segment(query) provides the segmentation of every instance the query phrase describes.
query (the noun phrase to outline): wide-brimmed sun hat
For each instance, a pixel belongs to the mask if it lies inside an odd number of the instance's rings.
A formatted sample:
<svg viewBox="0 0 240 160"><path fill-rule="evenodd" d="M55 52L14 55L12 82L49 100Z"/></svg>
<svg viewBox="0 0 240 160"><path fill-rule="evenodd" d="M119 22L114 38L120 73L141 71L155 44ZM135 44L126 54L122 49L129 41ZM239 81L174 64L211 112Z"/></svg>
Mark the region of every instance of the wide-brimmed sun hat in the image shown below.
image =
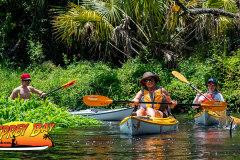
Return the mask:
<svg viewBox="0 0 240 160"><path fill-rule="evenodd" d="M139 81L139 84L142 86L147 86L142 82L146 81L144 80L150 77L154 77L155 81L156 84L159 80L159 76L155 75L151 72L145 72L143 75L142 79Z"/></svg>

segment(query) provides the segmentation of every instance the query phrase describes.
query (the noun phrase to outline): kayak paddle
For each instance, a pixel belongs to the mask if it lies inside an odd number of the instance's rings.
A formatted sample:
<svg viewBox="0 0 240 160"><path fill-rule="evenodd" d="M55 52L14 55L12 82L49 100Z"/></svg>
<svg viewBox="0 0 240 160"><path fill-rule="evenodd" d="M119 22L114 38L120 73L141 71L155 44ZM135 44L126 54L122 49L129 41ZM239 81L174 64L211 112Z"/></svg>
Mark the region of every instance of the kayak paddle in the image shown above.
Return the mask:
<svg viewBox="0 0 240 160"><path fill-rule="evenodd" d="M199 92L199 90L190 83L189 83L185 77L183 75L176 71L172 71L172 74L176 77L183 82L184 82L188 84L194 89ZM212 101L202 93L200 94L203 96L210 101Z"/></svg>
<svg viewBox="0 0 240 160"><path fill-rule="evenodd" d="M172 71L172 73L175 77L184 82L188 84L194 89L199 92L199 90L192 85L192 84L187 81L187 80L183 75L176 71ZM209 98L202 93L200 94L203 96L210 101L211 101ZM221 111L219 110L214 110L217 111ZM226 106L227 108L227 103Z"/></svg>
<svg viewBox="0 0 240 160"><path fill-rule="evenodd" d="M108 105L112 103L134 103L134 101L126 101L112 100L107 97L99 95L86 95L88 96L84 96L83 99L84 103L89 106L104 106ZM199 106L203 108L204 109L214 111L221 111L225 110L227 105L226 102L220 101L208 101L201 104L182 103L177 103L177 105L184 105ZM138 102L140 103L157 104L171 104L173 103L157 102Z"/></svg>
<svg viewBox="0 0 240 160"><path fill-rule="evenodd" d="M62 88L66 88L71 86L75 83L77 79L75 79L65 84L60 87L58 87L58 88L47 93L45 94L47 95ZM40 97L37 99L42 98L42 96Z"/></svg>

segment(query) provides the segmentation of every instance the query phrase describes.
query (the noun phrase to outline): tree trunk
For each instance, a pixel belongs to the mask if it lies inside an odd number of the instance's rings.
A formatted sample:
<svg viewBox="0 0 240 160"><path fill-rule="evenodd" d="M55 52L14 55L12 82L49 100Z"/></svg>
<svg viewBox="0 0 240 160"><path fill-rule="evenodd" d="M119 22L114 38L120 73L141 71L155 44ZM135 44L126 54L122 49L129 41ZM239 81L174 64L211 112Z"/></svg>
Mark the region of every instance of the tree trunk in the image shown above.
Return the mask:
<svg viewBox="0 0 240 160"><path fill-rule="evenodd" d="M34 23L32 23L30 27L25 31L19 39L15 46L7 53L4 54L3 57L7 57L8 56L15 51L20 44L22 40L22 39L29 31L33 26Z"/></svg>

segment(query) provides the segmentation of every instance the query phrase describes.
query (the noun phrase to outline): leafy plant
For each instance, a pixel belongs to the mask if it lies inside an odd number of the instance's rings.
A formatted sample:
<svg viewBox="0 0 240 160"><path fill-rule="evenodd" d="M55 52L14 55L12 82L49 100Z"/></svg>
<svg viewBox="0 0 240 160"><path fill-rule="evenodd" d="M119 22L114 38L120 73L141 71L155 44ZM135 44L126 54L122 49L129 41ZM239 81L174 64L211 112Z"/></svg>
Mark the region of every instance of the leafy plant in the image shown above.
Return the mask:
<svg viewBox="0 0 240 160"><path fill-rule="evenodd" d="M54 104L51 103L50 104L48 100L44 103L40 101L32 100L20 100L19 98L14 100L10 100L6 95L0 94L0 121L1 125L8 122L17 121L22 121L36 123L56 123L56 126L61 127L75 127L89 125L98 125L103 123L94 119L85 118L82 116L71 116L70 113L66 112L66 109L62 108Z"/></svg>
<svg viewBox="0 0 240 160"><path fill-rule="evenodd" d="M40 42L36 41L37 42L30 40L28 42L28 54L30 58L31 61L33 62L40 63L45 57L45 55L43 55L43 51L42 44Z"/></svg>
<svg viewBox="0 0 240 160"><path fill-rule="evenodd" d="M157 84L166 89L173 100L176 100L180 103L192 103L197 93L196 91L189 86L173 76L165 64L166 63L153 60L143 64L138 58L128 61L120 68L118 68L102 62L86 61L75 62L63 68L55 65L51 62L47 62L34 68L23 70L8 70L7 68L3 68L0 72L1 77L0 82L2 84L0 87L0 91L6 95L10 96L12 90L21 84L20 77L23 73L29 73L32 78L31 86L44 92L48 92L74 79L78 79L73 86L59 90L48 95L50 101L66 109L71 109L75 107L82 109L90 108L86 106L82 100L85 95L102 95L114 100L132 100L138 91L143 87L139 85L139 81L145 72L151 72L159 76L160 80ZM208 58L214 58L218 60L218 64L214 64L210 61L193 56L186 60L179 62L176 70L182 74L185 78L197 88L205 93L207 90L206 83L208 79L213 77L218 80L218 90L222 93L224 98L229 105L229 111L238 111L238 106L240 105L239 72L240 57L238 57L240 50L232 53L231 57L221 54L221 52ZM177 106L172 110L175 112L195 113L188 106ZM119 108L129 106L129 104L122 105L117 103L113 103L107 106L101 108ZM38 98L38 95L33 94L32 99Z"/></svg>

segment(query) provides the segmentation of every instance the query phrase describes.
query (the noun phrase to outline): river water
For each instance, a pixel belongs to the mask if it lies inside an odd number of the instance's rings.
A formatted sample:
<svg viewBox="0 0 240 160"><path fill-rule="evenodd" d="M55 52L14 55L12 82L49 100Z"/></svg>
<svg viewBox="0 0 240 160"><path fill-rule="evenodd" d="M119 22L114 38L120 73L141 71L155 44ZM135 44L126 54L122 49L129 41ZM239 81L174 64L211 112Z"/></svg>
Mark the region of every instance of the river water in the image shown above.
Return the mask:
<svg viewBox="0 0 240 160"><path fill-rule="evenodd" d="M55 129L50 133L54 146L41 151L0 151L1 159L7 158L32 159L122 159L198 159L206 159L210 158L217 159L240 159L240 129L237 128L232 131L232 136L230 136L230 130L227 128L217 127L215 126L207 127L195 124L193 117L189 117L189 115L180 114L175 116L179 120L178 131L161 134L134 136L120 134L119 121L104 122L104 125L96 126L74 128L60 129Z"/></svg>

